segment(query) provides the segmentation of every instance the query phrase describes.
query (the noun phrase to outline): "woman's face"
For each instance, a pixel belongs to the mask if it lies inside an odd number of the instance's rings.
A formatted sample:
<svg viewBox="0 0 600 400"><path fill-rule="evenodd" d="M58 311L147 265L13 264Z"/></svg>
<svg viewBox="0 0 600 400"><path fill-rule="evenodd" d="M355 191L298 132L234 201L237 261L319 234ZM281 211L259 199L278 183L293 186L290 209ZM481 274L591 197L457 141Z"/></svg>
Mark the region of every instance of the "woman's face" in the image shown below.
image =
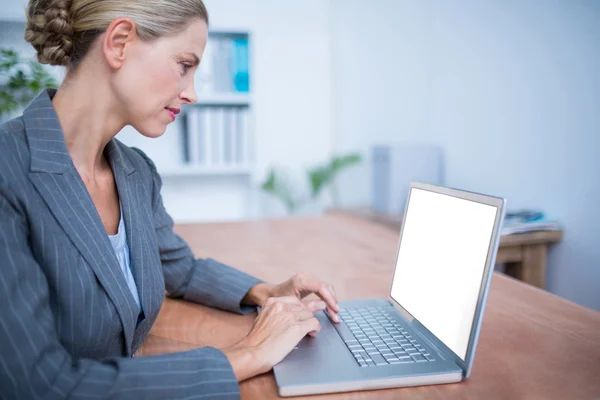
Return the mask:
<svg viewBox="0 0 600 400"><path fill-rule="evenodd" d="M208 35L206 22L196 19L191 22L185 31L175 36L163 37L150 42L136 41L128 50L126 61L114 76L113 84L123 110L126 121L146 137L158 137L164 133L168 124L174 121L182 105L196 102L197 96L194 87L194 73L205 49Z"/></svg>

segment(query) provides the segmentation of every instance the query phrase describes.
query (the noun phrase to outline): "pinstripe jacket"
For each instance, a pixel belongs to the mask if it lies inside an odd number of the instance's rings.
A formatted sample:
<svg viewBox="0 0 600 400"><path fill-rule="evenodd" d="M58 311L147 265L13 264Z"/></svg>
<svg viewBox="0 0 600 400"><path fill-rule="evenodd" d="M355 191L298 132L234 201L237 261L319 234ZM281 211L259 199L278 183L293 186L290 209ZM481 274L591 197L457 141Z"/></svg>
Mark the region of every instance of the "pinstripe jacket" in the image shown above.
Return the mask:
<svg viewBox="0 0 600 400"><path fill-rule="evenodd" d="M127 285L104 227L90 196L71 160L58 119L51 102L54 91L44 91L27 107L22 116L0 125L0 399L65 398L122 398L152 399L239 398L239 387L229 362L220 350L209 347L174 354L135 358L131 358L157 317L166 290L168 295L238 313L250 312L252 308L240 305L242 298L259 280L211 259L195 259L188 245L172 231L173 221L164 209L160 195L161 181L153 163L140 150L127 147L114 138L108 143L105 152L114 174L123 209L134 277L138 288L144 318L138 323L139 310Z"/></svg>

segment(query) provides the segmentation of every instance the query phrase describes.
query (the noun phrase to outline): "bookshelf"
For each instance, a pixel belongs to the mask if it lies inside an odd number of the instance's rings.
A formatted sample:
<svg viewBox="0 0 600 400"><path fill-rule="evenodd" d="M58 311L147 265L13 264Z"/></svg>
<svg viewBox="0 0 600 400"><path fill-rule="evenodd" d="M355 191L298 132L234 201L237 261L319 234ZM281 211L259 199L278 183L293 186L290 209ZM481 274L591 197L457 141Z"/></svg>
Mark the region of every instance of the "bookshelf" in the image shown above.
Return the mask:
<svg viewBox="0 0 600 400"><path fill-rule="evenodd" d="M251 129L252 101L250 89L249 56L250 50L248 33L219 31L210 33L203 59L194 77L195 86L198 97L196 104L183 106L179 124L179 148L177 160L170 166L166 166L161 173L165 177L232 175L252 175L252 135Z"/></svg>

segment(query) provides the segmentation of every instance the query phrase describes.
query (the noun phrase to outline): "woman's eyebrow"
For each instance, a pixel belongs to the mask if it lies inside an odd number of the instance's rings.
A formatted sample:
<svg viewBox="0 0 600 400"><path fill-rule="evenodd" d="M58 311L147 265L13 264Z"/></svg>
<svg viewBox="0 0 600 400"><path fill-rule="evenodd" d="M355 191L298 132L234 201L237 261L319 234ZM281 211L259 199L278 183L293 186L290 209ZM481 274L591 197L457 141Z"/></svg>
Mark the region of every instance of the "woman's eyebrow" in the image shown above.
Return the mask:
<svg viewBox="0 0 600 400"><path fill-rule="evenodd" d="M199 57L195 54L191 52L184 53L184 54L193 58L193 62L195 66L198 65L199 65L200 61Z"/></svg>

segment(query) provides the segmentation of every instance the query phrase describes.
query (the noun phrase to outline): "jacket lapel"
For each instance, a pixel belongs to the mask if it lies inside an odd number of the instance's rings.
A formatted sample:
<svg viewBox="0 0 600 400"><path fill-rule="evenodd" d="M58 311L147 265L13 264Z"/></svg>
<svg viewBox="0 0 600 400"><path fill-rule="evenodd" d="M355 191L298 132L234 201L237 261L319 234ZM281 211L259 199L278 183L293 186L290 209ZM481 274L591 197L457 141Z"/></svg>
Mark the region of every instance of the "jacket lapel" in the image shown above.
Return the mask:
<svg viewBox="0 0 600 400"><path fill-rule="evenodd" d="M122 207L127 236L127 240L130 251L130 261L145 318L141 321L134 334L133 345L134 350L151 326L159 311L164 295L164 284L157 246L153 243L151 230L153 230L152 219L149 202L151 198L150 190L121 149L117 141L113 139L107 144L106 153L114 174Z"/></svg>
<svg viewBox="0 0 600 400"><path fill-rule="evenodd" d="M127 354L131 354L131 345L138 314L138 307L130 292L109 239L96 208L79 174L73 164L65 144L64 137L59 121L51 102L54 91L44 92L25 109L23 116L31 156L30 179L67 235L93 270L99 281L112 301L123 325Z"/></svg>

